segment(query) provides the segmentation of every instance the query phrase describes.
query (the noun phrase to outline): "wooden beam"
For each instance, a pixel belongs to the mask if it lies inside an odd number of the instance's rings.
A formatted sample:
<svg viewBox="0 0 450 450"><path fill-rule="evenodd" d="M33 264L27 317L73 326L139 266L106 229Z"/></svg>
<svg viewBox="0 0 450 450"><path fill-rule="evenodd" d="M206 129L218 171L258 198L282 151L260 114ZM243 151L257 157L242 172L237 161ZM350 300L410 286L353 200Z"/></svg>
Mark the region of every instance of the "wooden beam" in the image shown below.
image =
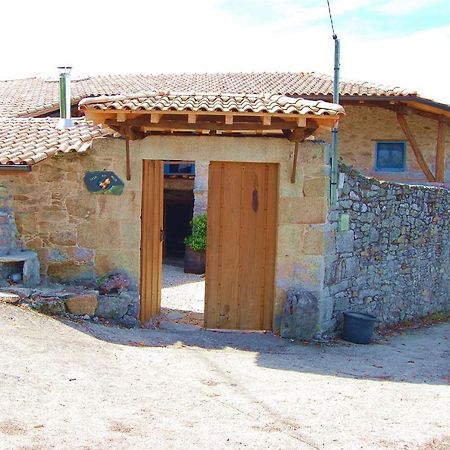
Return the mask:
<svg viewBox="0 0 450 450"><path fill-rule="evenodd" d="M148 134L145 133L133 127L124 127L123 124L121 125L117 123L113 124L107 124L107 126L118 133L122 136L124 137L128 137L129 140L139 140L145 138Z"/></svg>
<svg viewBox="0 0 450 450"><path fill-rule="evenodd" d="M230 115L235 121L237 117L242 118L247 118L251 117L256 118L260 118L269 114L266 112L233 112L211 111L196 111L197 117L208 116L218 116L222 118ZM297 122L298 119L312 119L317 120L334 118L335 119L339 116L333 115L303 114L299 117L299 113L272 113L270 117L284 120L288 120ZM157 112L149 110L134 110L131 114L140 116L147 115L157 115L162 117L166 115L183 115L185 116L189 113L185 110L174 110L162 111L158 110ZM115 117L118 111L114 110L98 110L82 109L86 116L91 110L97 115L113 113Z"/></svg>
<svg viewBox="0 0 450 450"><path fill-rule="evenodd" d="M408 141L412 148L417 162L420 167L424 173L428 181L432 182L436 180L428 166L416 141L408 125L405 116L402 114L398 113L396 114L398 122L404 133Z"/></svg>
<svg viewBox="0 0 450 450"><path fill-rule="evenodd" d="M296 180L296 172L298 156L298 151L299 143L297 140L294 145L293 165L292 169L291 178L291 183L294 184Z"/></svg>
<svg viewBox="0 0 450 450"><path fill-rule="evenodd" d="M117 115L117 122L125 122L126 118L126 114L123 112L118 112Z"/></svg>
<svg viewBox="0 0 450 450"><path fill-rule="evenodd" d="M283 128L283 132L288 139L289 140L293 142L302 142L307 138L313 134L317 130L317 126L312 128L295 128L295 129L291 131Z"/></svg>
<svg viewBox="0 0 450 450"><path fill-rule="evenodd" d="M131 180L131 173L130 154L130 143L128 135L125 140L126 144L126 178L128 181Z"/></svg>
<svg viewBox="0 0 450 450"><path fill-rule="evenodd" d="M127 126L142 128L146 130L160 129L164 129L203 130L240 131L253 130L251 131L264 130L270 130L293 129L297 128L297 123L292 121L280 122L274 122L272 121L270 125L264 125L260 122L234 122L231 124L216 122L209 122L198 121L195 123L190 123L185 120L162 120L158 123L153 123L145 117L141 117L136 119L131 119L125 122ZM120 127L122 124L113 119L106 120L106 124L111 127Z"/></svg>
<svg viewBox="0 0 450 450"><path fill-rule="evenodd" d="M234 124L233 123L233 115L229 114L225 115L225 124L230 125Z"/></svg>
<svg viewBox="0 0 450 450"><path fill-rule="evenodd" d="M197 119L197 115L194 113L189 113L188 116L188 123L193 124L195 124Z"/></svg>
<svg viewBox="0 0 450 450"><path fill-rule="evenodd" d="M300 127L306 127L306 121L307 121L306 117L299 117L297 120L297 126Z"/></svg>
<svg viewBox="0 0 450 450"><path fill-rule="evenodd" d="M436 151L436 181L441 182L445 182L445 164L446 160L445 139L446 125L443 121L439 121L438 124L437 138Z"/></svg>
<svg viewBox="0 0 450 450"><path fill-rule="evenodd" d="M153 112L150 116L150 122L153 123L159 123L160 119L160 114L154 113Z"/></svg>
<svg viewBox="0 0 450 450"><path fill-rule="evenodd" d="M271 123L271 117L269 116L262 116L262 121L263 125L270 125Z"/></svg>

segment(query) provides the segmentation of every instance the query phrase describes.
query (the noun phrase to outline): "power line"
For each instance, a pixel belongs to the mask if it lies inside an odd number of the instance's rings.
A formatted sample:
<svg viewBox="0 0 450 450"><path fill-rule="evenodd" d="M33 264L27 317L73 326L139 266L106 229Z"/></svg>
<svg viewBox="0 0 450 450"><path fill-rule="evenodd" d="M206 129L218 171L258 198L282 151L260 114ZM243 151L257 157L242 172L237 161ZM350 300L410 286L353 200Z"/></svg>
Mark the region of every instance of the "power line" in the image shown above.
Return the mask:
<svg viewBox="0 0 450 450"><path fill-rule="evenodd" d="M337 39L337 36L335 32L333 20L331 11L330 4L329 0L327 0L327 3L329 15L332 31L333 35L333 39Z"/></svg>

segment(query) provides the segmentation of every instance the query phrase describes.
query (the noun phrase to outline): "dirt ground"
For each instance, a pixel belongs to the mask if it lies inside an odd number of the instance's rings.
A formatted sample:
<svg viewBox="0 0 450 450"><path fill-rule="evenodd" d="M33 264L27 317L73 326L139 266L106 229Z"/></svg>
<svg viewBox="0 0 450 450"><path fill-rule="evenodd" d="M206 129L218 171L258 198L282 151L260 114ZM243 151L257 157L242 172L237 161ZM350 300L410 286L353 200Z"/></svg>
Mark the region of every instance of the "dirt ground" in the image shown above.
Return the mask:
<svg viewBox="0 0 450 450"><path fill-rule="evenodd" d="M450 448L450 391L449 387L450 323L408 332L368 346L359 346L342 342L324 345L293 343L268 334L211 332L181 324L165 323L160 330L144 329L127 330L88 322L80 323L66 322L11 305L0 304L0 448L5 449L228 449L446 449Z"/></svg>

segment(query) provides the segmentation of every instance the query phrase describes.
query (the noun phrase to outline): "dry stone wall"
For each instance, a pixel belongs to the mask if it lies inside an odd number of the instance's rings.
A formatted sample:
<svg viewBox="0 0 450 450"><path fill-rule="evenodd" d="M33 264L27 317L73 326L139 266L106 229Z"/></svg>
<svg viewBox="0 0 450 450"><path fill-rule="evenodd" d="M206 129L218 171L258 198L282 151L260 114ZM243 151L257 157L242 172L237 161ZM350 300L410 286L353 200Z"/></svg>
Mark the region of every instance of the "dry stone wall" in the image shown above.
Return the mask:
<svg viewBox="0 0 450 450"><path fill-rule="evenodd" d="M342 320L342 312L349 310L374 314L385 324L414 319L431 313L450 309L449 276L450 269L449 212L450 190L441 188L381 182L361 175L349 167L341 166L341 171L345 173L345 181L337 206L329 211L329 230L326 248L328 253L325 275L326 295L334 301L333 324L339 326ZM346 215L349 219L349 230L344 232Z"/></svg>

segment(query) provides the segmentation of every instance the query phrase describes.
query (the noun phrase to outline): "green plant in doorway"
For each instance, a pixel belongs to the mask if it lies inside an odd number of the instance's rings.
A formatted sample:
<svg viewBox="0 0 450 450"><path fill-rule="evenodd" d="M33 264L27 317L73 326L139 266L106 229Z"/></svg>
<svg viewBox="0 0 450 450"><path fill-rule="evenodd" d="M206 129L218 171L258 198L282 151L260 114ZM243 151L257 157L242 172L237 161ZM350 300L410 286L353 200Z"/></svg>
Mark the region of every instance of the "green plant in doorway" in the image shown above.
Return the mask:
<svg viewBox="0 0 450 450"><path fill-rule="evenodd" d="M207 218L206 213L200 215L194 216L191 222L192 227L192 231L191 235L185 238L185 244L189 246L192 250L197 251L206 251L206 246L207 224Z"/></svg>

